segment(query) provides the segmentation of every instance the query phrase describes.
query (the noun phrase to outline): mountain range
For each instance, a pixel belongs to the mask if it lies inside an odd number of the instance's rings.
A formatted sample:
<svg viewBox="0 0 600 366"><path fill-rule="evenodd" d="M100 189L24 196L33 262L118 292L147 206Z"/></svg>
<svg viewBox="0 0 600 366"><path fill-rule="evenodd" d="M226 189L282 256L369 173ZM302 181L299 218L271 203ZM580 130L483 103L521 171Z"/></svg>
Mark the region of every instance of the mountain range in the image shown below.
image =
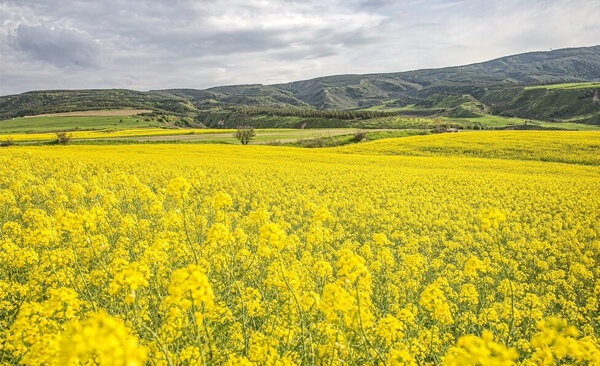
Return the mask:
<svg viewBox="0 0 600 366"><path fill-rule="evenodd" d="M470 65L392 73L356 75L337 75L273 85L260 84L223 86L206 89L173 89L142 91L118 89L66 90L32 91L16 95L0 96L0 119L45 113L100 109L127 108L150 109L158 113L195 116L208 110L220 110L242 106L320 110L357 110L368 109L387 110L410 115L445 115L455 117L473 117L490 114L554 121L571 120L586 123L600 124L600 45L589 47L573 48L513 55ZM562 87L543 87L544 85L588 82L588 85L566 85Z"/></svg>

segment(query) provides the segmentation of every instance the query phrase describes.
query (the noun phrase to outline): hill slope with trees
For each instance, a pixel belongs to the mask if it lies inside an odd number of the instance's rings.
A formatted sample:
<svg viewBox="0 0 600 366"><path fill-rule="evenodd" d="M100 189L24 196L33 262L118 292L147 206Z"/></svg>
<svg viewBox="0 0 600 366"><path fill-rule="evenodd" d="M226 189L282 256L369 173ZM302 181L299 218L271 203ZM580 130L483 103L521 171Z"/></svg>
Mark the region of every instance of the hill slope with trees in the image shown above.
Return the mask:
<svg viewBox="0 0 600 366"><path fill-rule="evenodd" d="M0 96L0 119L47 113L102 109L131 108L150 109L158 113L197 117L216 110L235 110L241 107L269 110L285 109L285 113L301 115L307 111L350 110L368 109L420 116L427 115L458 117L473 117L490 114L545 120L575 120L587 123L600 124L599 84L590 83L578 88L560 88L530 87L550 84L565 83L600 82L600 46L594 46L514 55L470 65L403 72L359 75L337 75L273 85L246 85L224 86L201 90L193 89L154 90L145 92L120 89L98 90L68 90L34 91L16 95Z"/></svg>

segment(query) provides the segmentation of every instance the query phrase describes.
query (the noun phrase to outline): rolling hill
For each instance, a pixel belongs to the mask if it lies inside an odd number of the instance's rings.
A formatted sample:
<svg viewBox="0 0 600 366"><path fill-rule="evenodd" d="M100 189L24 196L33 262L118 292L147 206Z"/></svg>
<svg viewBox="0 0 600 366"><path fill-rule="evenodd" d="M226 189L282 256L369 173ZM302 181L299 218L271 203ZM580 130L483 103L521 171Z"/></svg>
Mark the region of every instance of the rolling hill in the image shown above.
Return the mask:
<svg viewBox="0 0 600 366"><path fill-rule="evenodd" d="M229 109L242 106L322 110L347 110L368 109L387 110L410 115L441 115L466 118L490 114L545 120L571 120L585 123L600 124L600 83L588 83L600 81L600 46L594 46L514 55L470 65L392 73L357 75L337 75L273 85L246 85L224 86L201 90L193 89L154 90L145 92L121 89L99 90L68 90L34 91L21 94L0 97L0 119L44 113L99 109L132 108L150 109L158 113L192 116L206 115L206 111ZM544 87L544 85L589 82L581 87Z"/></svg>

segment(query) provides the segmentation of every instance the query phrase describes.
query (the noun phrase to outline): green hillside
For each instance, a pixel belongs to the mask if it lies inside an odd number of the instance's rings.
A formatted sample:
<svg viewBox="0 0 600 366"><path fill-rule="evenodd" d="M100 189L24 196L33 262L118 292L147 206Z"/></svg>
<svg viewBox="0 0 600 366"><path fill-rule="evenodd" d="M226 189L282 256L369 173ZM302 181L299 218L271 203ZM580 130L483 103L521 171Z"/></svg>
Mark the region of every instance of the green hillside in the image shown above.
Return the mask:
<svg viewBox="0 0 600 366"><path fill-rule="evenodd" d="M189 99L174 95L165 91L154 91L144 92L121 89L94 89L90 90L66 90L34 91L16 95L0 96L0 120L16 117L52 113L94 110L131 108L140 109L148 109L160 112L183 114L196 112L196 108L191 104Z"/></svg>
<svg viewBox="0 0 600 366"><path fill-rule="evenodd" d="M234 124L232 111L239 111L239 107L265 108L265 117L272 113L268 110L292 110L274 124L288 126L305 122L289 121L291 117L302 117L305 110L370 110L389 111L399 115L418 117L474 118L489 115L494 115L538 120L600 124L600 46L513 55L472 65L382 74L352 75L338 75L274 85L245 85L223 86L203 90L189 89L156 90L144 92L120 89L100 90L68 90L36 91L15 95L0 97L0 120L22 116L46 113L89 110L128 108L150 109L158 115L171 115L210 125L223 119L229 125ZM334 127L348 126L347 117L336 122L320 120L313 123ZM314 115L307 117L330 119L328 115ZM267 118L269 122L273 128L273 118ZM220 119L219 113L229 116ZM360 119L376 117L359 116Z"/></svg>
<svg viewBox="0 0 600 366"><path fill-rule="evenodd" d="M571 87L561 88L552 86L542 87L500 88L487 92L480 100L489 105L493 113L498 115L537 119L549 121L576 120L582 123L597 124L600 111L600 85L591 83L583 83L579 84L569 84Z"/></svg>

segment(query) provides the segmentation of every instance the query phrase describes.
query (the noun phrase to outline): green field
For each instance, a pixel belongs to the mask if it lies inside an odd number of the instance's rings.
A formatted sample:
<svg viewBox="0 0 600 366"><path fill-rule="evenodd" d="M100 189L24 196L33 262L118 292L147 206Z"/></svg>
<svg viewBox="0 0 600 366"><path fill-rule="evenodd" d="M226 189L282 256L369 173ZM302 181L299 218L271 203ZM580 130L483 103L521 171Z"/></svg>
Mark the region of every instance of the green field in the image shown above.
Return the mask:
<svg viewBox="0 0 600 366"><path fill-rule="evenodd" d="M176 142L237 144L231 132L235 126L248 124L256 128L256 136L251 144L280 144L310 147L320 147L345 145L356 141L355 133L360 130L365 130L366 140L373 140L389 137L398 137L426 133L437 128L453 127L466 130L481 129L501 129L507 127L534 129L557 129L592 131L600 131L600 126L579 123L575 121L551 122L489 115L467 118L447 117L431 118L423 117L391 116L363 119L342 120L338 119L264 115L254 116L247 116L241 120L232 119L228 130L213 130L181 128L144 116L116 115L62 116L51 115L45 116L23 117L0 121L0 140L12 139L16 143L48 143L56 139L53 131L74 131L72 143L86 144ZM307 129L292 128L301 125L306 121ZM87 134L83 131L95 131Z"/></svg>
<svg viewBox="0 0 600 366"><path fill-rule="evenodd" d="M65 130L88 130L119 129L146 127L160 127L160 124L152 120L146 120L141 116L36 116L34 117L21 117L0 121L0 134L15 133L51 132Z"/></svg>
<svg viewBox="0 0 600 366"><path fill-rule="evenodd" d="M524 88L525 90L538 89L581 89L596 88L600 88L600 82L579 82L575 83L567 83L555 84L543 85L529 86Z"/></svg>
<svg viewBox="0 0 600 366"><path fill-rule="evenodd" d="M332 129L255 129L256 135L250 144L282 144L293 143L299 140L306 139L327 138L331 138L344 135L352 135L357 129L341 128L335 128ZM103 139L85 140L89 143L100 142L119 142L123 143L144 142L183 142L206 143L233 144L239 143L233 136L232 131L228 131L199 134L185 134L169 135L120 137Z"/></svg>
<svg viewBox="0 0 600 366"><path fill-rule="evenodd" d="M388 129L360 130L352 128L334 128L332 129L255 129L256 136L249 144L256 145L281 145L305 147L331 147L366 141L371 141L388 138L410 136L429 133L428 131L420 130L394 130ZM69 144L100 144L163 143L190 143L239 144L238 140L233 136L233 130L229 129L216 130L212 129L171 129L142 128L106 132L102 131L74 131ZM10 140L12 144L25 145L42 145L55 143L57 136L53 133L22 133L0 135L0 144Z"/></svg>
<svg viewBox="0 0 600 366"><path fill-rule="evenodd" d="M487 128L500 128L512 126L518 126L527 124L549 129L556 128L569 130L592 131L600 131L600 126L596 125L586 124L571 122L549 122L534 120L512 117L508 117L492 115L486 115L481 117L465 118L442 117L441 120L452 123L459 123L463 122L478 123Z"/></svg>
<svg viewBox="0 0 600 366"><path fill-rule="evenodd" d="M403 106L399 107L394 105L398 100L397 99L393 99L391 100L385 101L380 104L369 107L364 110L383 111L389 112L398 111L408 111L415 110L415 104L410 104Z"/></svg>

